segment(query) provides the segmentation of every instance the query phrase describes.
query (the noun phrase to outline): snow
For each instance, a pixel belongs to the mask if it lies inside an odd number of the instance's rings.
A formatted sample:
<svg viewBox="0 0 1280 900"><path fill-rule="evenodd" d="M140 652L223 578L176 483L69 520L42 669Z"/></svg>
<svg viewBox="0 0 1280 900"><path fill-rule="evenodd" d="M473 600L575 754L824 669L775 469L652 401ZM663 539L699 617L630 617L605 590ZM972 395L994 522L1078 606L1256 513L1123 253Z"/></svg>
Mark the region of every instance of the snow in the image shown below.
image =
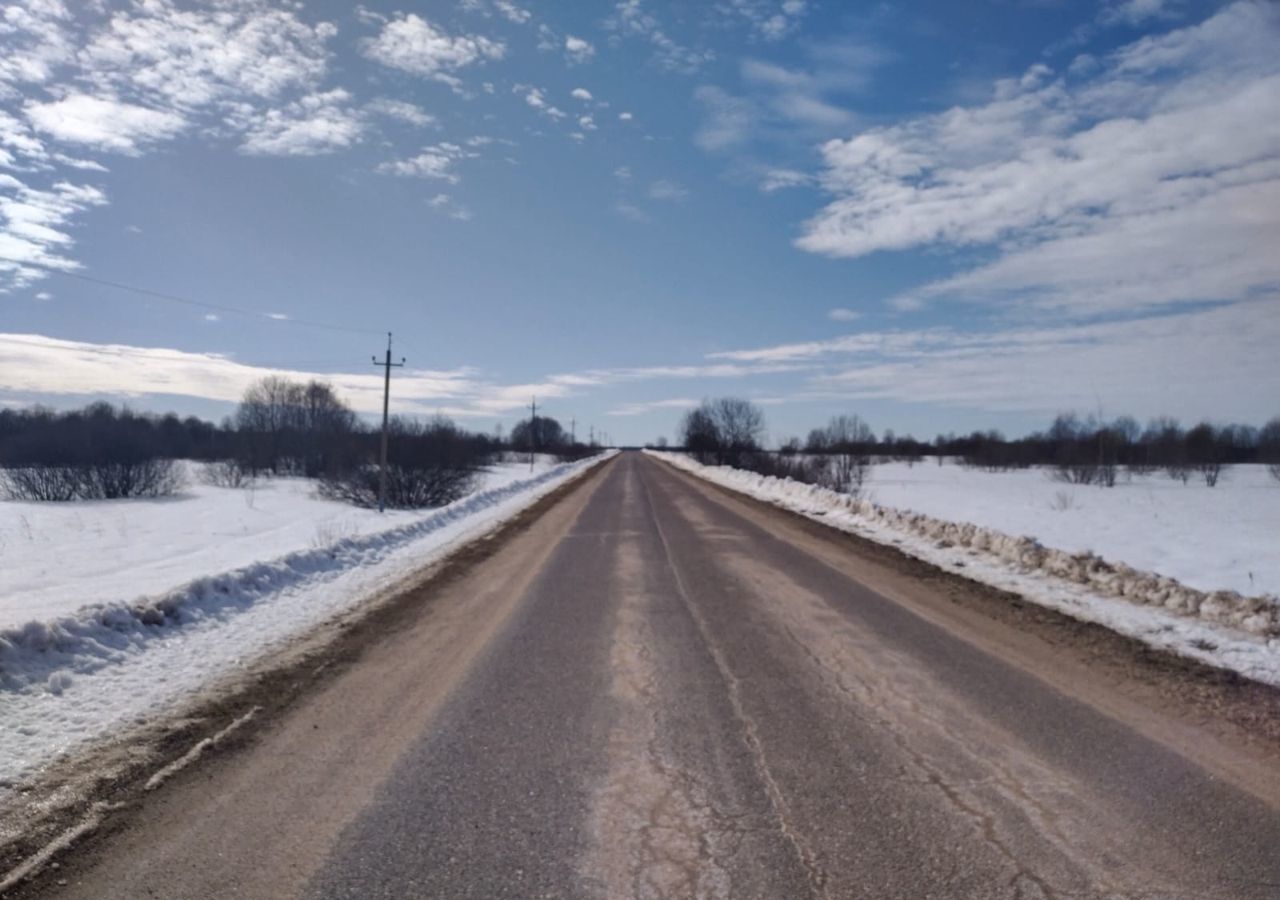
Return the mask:
<svg viewBox="0 0 1280 900"><path fill-rule="evenodd" d="M1120 480L1114 488L1062 484L1044 469L989 472L929 462L908 466L905 462L874 465L864 493L876 503L952 521L967 522L1013 535L1032 535L1047 546L1070 552L1093 552L1106 559L1177 579L1183 584L1206 591L1233 590L1243 594L1280 594L1280 484L1261 465L1243 465L1226 468L1218 485L1210 489L1198 478L1185 485L1160 473Z"/></svg>
<svg viewBox="0 0 1280 900"><path fill-rule="evenodd" d="M221 488L201 484L194 466L189 485L178 498L53 503L0 502L0 630L71 614L89 603L116 604L162 593L199 577L225 572L302 549L324 546L343 538L363 536L423 518L419 511L389 511L382 515L316 496L315 481L299 478L265 479L252 488ZM528 463L499 463L483 474L477 488L488 490L529 477ZM534 473L554 467L553 457L538 456Z"/></svg>
<svg viewBox="0 0 1280 900"><path fill-rule="evenodd" d="M832 527L895 546L910 555L1079 618L1098 623L1157 647L1230 669L1260 681L1280 686L1280 604L1274 595L1244 596L1213 582L1238 575L1221 561L1225 555L1264 580L1276 571L1280 545L1274 540L1274 505L1280 501L1280 493L1253 473L1231 470L1238 480L1235 502L1153 490L1145 496L1147 506L1134 513L1120 500L1097 500L1097 495L1122 489L1073 488L1080 503L1060 512L1040 492L1052 497L1065 486L1046 480L1043 486L1018 473L965 472L926 475L922 468L880 466L869 485L878 502L856 499L818 487L726 467L704 466L681 454L655 453L660 459L714 483L804 515ZM1139 570L1142 559L1161 561L1206 587L1198 589L1169 576ZM1223 490L1225 480L1216 488L1175 485L1192 494ZM890 495L904 506L933 510L937 515L882 504ZM1132 527L1155 532L1138 536L1125 535L1125 516ZM1015 537L995 526L1003 524L1035 535ZM1215 516L1214 521L1189 523L1182 518ZM1048 546L1049 534L1064 547ZM1210 556L1202 569L1195 561ZM1096 501L1102 508L1088 512Z"/></svg>
<svg viewBox="0 0 1280 900"><path fill-rule="evenodd" d="M316 498L310 482L282 478L253 490L197 486L175 500L60 504L0 503L0 535L4 539L0 583L0 792L83 743L158 713L319 624L348 611L464 542L479 537L602 458L575 463L499 464L483 475L472 494L437 510L379 514Z"/></svg>

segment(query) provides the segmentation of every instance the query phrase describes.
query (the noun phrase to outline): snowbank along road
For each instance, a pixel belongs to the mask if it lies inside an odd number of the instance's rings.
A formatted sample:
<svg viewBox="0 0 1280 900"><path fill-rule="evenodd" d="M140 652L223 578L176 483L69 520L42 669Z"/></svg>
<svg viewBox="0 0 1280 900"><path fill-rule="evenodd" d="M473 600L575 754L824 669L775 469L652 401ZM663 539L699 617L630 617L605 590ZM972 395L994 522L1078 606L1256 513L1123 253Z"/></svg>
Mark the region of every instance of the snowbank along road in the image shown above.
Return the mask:
<svg viewBox="0 0 1280 900"><path fill-rule="evenodd" d="M1152 652L1095 626L1082 625L715 487L638 454L624 454L581 481L550 509L468 570L419 587L400 616L349 665L279 712L250 720L237 747L212 754L117 815L117 823L74 848L59 870L18 888L14 894L87 898L711 897L1274 898L1280 888L1280 778L1276 692Z"/></svg>

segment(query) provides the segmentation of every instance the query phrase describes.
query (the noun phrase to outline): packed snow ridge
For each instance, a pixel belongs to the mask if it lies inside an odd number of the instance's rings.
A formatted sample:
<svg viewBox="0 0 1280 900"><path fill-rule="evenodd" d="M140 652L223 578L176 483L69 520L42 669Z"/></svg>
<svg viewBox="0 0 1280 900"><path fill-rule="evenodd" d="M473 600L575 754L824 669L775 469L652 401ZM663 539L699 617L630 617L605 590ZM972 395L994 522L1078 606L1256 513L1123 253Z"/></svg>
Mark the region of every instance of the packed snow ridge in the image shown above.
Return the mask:
<svg viewBox="0 0 1280 900"><path fill-rule="evenodd" d="M0 631L0 690L20 689L35 682L46 683L52 693L58 693L61 680L69 680L71 671L84 676L166 635L166 631L226 617L263 599L327 574L377 565L395 550L463 520L516 495L563 477L574 465L566 464L487 490L478 491L410 523L371 534L345 537L325 546L295 551L272 560L257 562L229 572L199 578L158 596L140 598L131 603L89 604L73 614L48 621L34 621Z"/></svg>
<svg viewBox="0 0 1280 900"><path fill-rule="evenodd" d="M966 522L956 522L879 504L815 486L723 466L707 466L679 453L652 453L656 457L703 479L882 543L892 543L914 556L946 567L963 566L969 576L1001 588L1015 590L1031 599L1147 640L1157 633L1160 637L1147 642L1175 649L1274 683L1280 683L1280 601L1271 595L1245 596L1233 590L1198 590L1171 578L1106 560L1092 552L1072 552L1046 547L1033 536L1015 536ZM1142 621L1116 608L1115 599L1164 614L1158 622ZM1191 619L1214 628L1212 635L1171 625L1167 618ZM1234 662L1225 662L1221 649L1233 644ZM1222 632L1224 628L1243 633L1241 642ZM1109 610L1098 601L1112 601Z"/></svg>
<svg viewBox="0 0 1280 900"><path fill-rule="evenodd" d="M163 713L326 623L338 622L459 546L485 535L548 493L606 459L608 454L559 466L540 459L534 472L514 464L498 464L482 475L475 492L445 507L378 517L305 496L305 484L276 485L252 507L218 495L238 489L196 490L186 504L205 530L211 513L218 532L228 531L237 502L246 518L270 520L269 530L211 556L190 545L191 534L180 533L159 550L161 569L139 573L135 583L176 585L127 602L117 598L131 581L109 561L63 568L61 580L84 601L92 570L105 571L115 599L72 607L66 590L39 592L41 605L9 597L30 621L0 629L0 802L38 770L87 743ZM139 555L139 534L158 541L157 522L172 522L174 504L133 506L128 545ZM117 538L114 527L88 527L80 537L88 550ZM115 522L119 506L86 505L78 511L92 523ZM29 566L20 580L59 581L57 565L48 570ZM36 520L42 513L51 520L73 513L66 510L26 510L37 533L48 523ZM224 557L242 561L228 571L206 568ZM335 539L317 540L331 528L339 530ZM35 619L42 607L52 614Z"/></svg>

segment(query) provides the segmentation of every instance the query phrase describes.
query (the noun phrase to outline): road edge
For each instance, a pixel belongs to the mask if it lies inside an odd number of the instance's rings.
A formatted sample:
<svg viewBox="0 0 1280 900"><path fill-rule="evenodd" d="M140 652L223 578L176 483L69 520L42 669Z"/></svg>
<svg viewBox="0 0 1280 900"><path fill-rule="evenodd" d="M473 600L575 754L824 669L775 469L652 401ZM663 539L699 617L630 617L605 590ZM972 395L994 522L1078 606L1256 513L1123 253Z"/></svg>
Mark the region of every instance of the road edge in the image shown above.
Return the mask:
<svg viewBox="0 0 1280 900"><path fill-rule="evenodd" d="M442 556L372 595L353 608L294 637L282 652L280 647L257 658L247 669L218 678L198 694L144 725L93 744L35 779L8 809L0 808L0 898L25 897L41 882L41 875L59 869L57 857L89 840L100 841L126 826L147 795L163 790L168 776L247 747L261 730L354 663L386 630L429 609L439 589L469 572L565 499L602 477L616 459L616 453L578 471L514 515L457 543Z"/></svg>

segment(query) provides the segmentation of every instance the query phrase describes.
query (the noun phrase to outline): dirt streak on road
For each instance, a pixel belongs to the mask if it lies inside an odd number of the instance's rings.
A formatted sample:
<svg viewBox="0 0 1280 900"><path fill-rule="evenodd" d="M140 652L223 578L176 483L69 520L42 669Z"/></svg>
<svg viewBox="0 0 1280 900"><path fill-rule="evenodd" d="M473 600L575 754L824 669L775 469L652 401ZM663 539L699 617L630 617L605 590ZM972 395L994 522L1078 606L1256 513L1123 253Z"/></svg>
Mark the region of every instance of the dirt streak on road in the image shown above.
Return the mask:
<svg viewBox="0 0 1280 900"><path fill-rule="evenodd" d="M696 481L646 457L624 453L463 576L432 588L422 613L298 704L260 725L246 746L178 775L131 814L127 824L63 870L64 887L43 879L32 890L59 897L759 897L1204 897L1275 897L1280 875L1280 750L1274 741L1277 694L1140 651L1133 644L1048 616L1025 617L1011 598L869 549L850 539Z"/></svg>

